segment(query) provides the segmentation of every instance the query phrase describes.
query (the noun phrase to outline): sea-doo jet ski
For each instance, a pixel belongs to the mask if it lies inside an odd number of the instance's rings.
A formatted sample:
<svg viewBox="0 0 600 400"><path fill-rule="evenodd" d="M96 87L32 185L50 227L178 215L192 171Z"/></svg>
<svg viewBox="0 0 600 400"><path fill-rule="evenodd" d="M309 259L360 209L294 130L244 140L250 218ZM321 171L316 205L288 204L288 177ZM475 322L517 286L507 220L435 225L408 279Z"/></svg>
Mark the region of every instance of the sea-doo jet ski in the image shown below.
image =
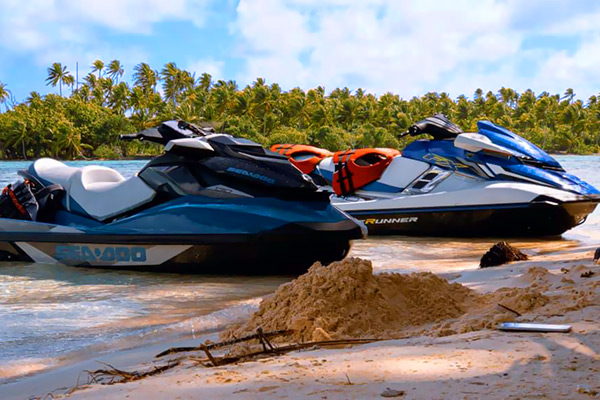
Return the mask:
<svg viewBox="0 0 600 400"><path fill-rule="evenodd" d="M332 153L322 149L304 145L274 145L271 150L289 157L292 163L303 172L310 175L324 189L333 193L332 202L338 207L366 224L370 234L392 234L454 236L535 236L558 235L582 223L595 208L600 199L598 190L575 176L567 173L553 157L518 135L488 121L479 121L477 133L465 133L440 113L415 124L404 135L416 136L429 135L431 139L416 140L400 151L393 149L357 149Z"/></svg>
<svg viewBox="0 0 600 400"><path fill-rule="evenodd" d="M126 179L115 170L101 166L72 167L48 158L37 160L26 170L19 173L25 181L5 188L0 198L0 260L57 263L79 266L150 270L169 272L269 274L301 273L316 261L327 263L344 258L349 250L351 241L367 234L365 226L332 206L327 193L321 193L311 179L294 168L284 156L270 152L252 141L207 131L182 121L170 121L133 135L123 135L122 140L143 140L165 145L165 153L151 160L136 176Z"/></svg>

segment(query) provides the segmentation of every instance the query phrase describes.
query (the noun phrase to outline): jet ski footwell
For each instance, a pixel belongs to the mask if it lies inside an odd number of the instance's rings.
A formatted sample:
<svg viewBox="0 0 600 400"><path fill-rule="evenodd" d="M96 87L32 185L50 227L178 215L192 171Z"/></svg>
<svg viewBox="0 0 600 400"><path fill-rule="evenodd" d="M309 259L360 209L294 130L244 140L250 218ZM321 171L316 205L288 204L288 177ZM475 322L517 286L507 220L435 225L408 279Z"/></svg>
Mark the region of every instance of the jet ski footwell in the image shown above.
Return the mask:
<svg viewBox="0 0 600 400"><path fill-rule="evenodd" d="M560 203L549 201L543 201L521 204L485 205L411 209L354 211L346 210L348 214L363 222L369 230L369 234L378 235L412 235L435 236L468 237L486 236L513 237L542 236L556 236L584 222L586 218L597 206L599 200L584 200Z"/></svg>

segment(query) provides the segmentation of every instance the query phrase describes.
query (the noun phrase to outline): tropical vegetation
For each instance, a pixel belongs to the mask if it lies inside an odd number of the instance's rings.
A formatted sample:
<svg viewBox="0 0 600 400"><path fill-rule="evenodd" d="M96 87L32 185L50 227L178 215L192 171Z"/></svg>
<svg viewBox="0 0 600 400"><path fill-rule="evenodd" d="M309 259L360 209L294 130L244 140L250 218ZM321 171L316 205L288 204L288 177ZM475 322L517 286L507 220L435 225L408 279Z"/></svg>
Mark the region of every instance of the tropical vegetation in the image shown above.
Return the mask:
<svg viewBox="0 0 600 400"><path fill-rule="evenodd" d="M134 67L132 83L122 80L125 69L117 59L107 63L97 59L81 82L77 82L67 67L57 62L48 69L46 84L59 89L59 95L33 92L20 104L14 100L7 84L0 82L0 159L26 159L47 156L65 159L80 158L116 158L156 154L160 149L150 144L119 142L118 135L152 127L165 120L180 119L251 139L266 145L277 143L307 143L334 150L352 147L403 147L410 138L397 139L414 122L436 113L443 113L466 131L476 131L476 121L487 119L518 133L549 152L594 153L600 151L600 102L598 96L592 96L586 101L576 99L572 89L567 89L563 95L528 90L522 93L503 87L496 93L477 89L471 99L463 95L453 100L447 93L428 93L422 96L404 99L392 93L377 96L360 89L337 88L328 93L321 86L306 91L299 88L285 91L276 83L268 84L261 78L241 89L234 81L214 80L208 73L197 76L168 62L160 71L143 62Z"/></svg>

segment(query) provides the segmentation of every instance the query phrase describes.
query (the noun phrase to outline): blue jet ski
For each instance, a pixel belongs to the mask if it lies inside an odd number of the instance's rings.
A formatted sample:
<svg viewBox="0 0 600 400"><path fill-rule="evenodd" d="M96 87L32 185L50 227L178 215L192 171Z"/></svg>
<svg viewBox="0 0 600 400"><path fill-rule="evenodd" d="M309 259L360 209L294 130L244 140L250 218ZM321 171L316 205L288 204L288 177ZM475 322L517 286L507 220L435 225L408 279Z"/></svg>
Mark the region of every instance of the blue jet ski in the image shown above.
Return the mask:
<svg viewBox="0 0 600 400"><path fill-rule="evenodd" d="M367 231L362 224L332 206L327 193L319 192L313 181L290 164L286 157L271 152L251 141L209 131L181 121L171 121L136 134L120 136L124 140L145 140L165 146L165 153L152 160L135 176L125 180L116 170L101 166L72 167L48 158L37 160L25 171L18 172L25 180L5 188L0 197L0 260L66 264L76 266L175 272L238 274L283 274L303 272L316 261L327 263L342 259L348 254L352 240L364 237Z"/></svg>
<svg viewBox="0 0 600 400"><path fill-rule="evenodd" d="M365 223L371 235L395 234L441 236L545 236L558 235L584 222L587 216L594 211L600 199L598 190L575 176L567 173L553 157L518 135L488 121L479 121L477 133L465 133L440 113L415 124L404 135L418 136L427 135L431 137L414 141L401 151L393 149L356 149L331 153L325 150L301 145L274 145L271 150L289 157L291 162L315 180L323 189L332 193L332 201L337 207Z"/></svg>

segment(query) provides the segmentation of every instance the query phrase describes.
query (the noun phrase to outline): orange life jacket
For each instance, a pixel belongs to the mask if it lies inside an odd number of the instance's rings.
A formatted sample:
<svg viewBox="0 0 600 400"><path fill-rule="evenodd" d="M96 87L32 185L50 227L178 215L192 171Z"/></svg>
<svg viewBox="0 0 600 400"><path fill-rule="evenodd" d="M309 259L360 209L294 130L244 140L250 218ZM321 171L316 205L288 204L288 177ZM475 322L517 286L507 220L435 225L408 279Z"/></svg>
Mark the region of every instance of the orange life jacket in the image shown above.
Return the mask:
<svg viewBox="0 0 600 400"><path fill-rule="evenodd" d="M301 171L306 174L312 173L320 161L327 157L333 156L333 153L327 150L312 146L297 144L276 144L271 147L271 151L287 156L291 163L297 167Z"/></svg>
<svg viewBox="0 0 600 400"><path fill-rule="evenodd" d="M338 195L346 195L351 194L362 187L379 179L394 157L401 154L398 150L385 148L373 148L369 149L359 149L336 152L333 157L335 168L332 185L334 192Z"/></svg>

